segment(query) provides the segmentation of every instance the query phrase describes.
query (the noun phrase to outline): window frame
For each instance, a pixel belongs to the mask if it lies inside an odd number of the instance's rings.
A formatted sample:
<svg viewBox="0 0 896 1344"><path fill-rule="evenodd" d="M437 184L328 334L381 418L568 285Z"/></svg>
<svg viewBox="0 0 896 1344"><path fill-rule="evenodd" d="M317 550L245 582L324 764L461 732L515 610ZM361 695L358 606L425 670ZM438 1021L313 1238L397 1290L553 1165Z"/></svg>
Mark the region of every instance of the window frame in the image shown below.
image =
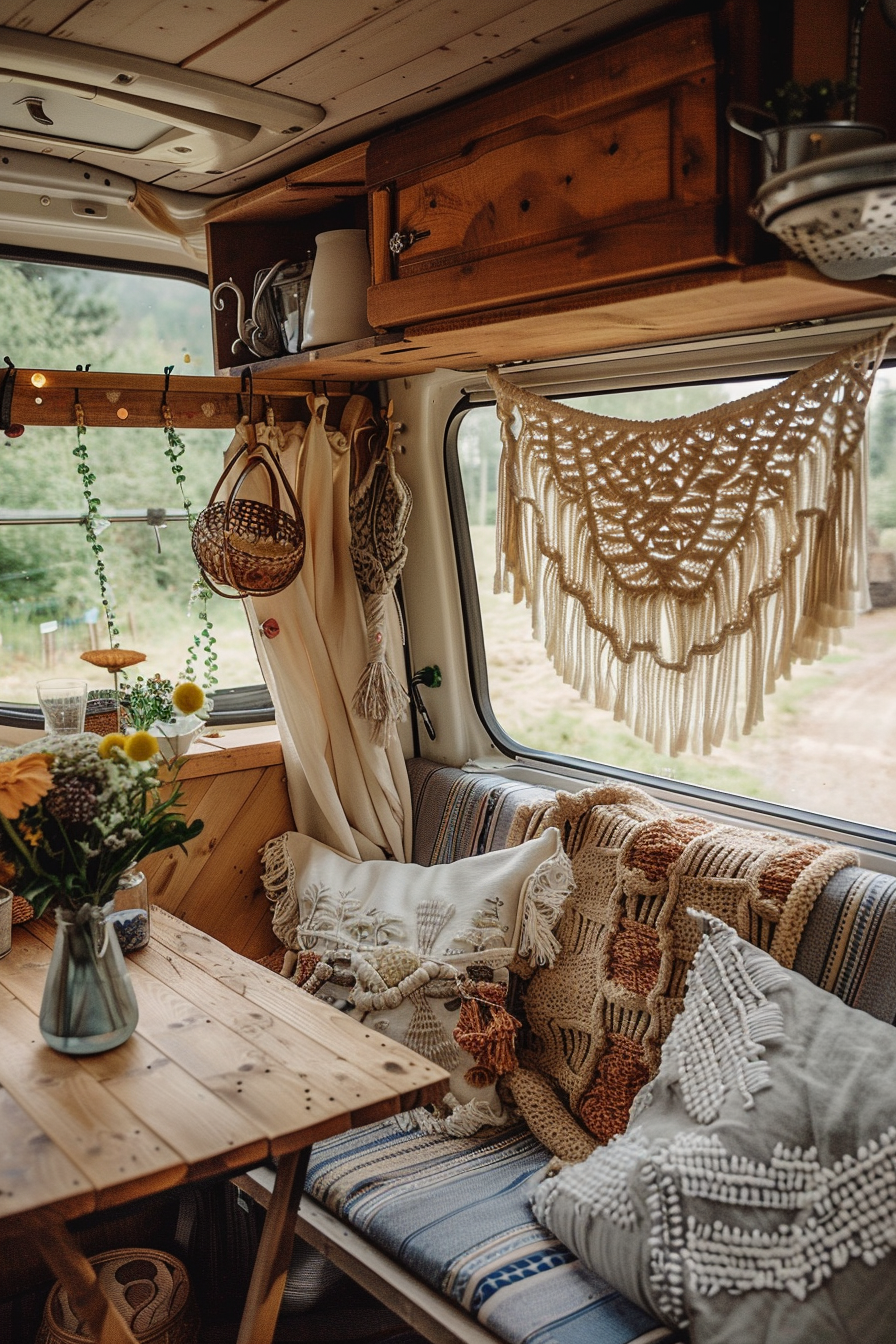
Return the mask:
<svg viewBox="0 0 896 1344"><path fill-rule="evenodd" d="M502 728L492 709L477 580L458 447L458 434L464 416L471 410L496 405L493 393L466 388L451 410L445 424L443 444L444 471L460 595L471 695L478 717L496 749L516 767L531 773L532 782L544 782L546 774L580 787L598 780L623 781L640 787L674 806L696 806L699 810L724 815L736 824L781 828L832 843L856 846L896 872L896 830L748 797L603 762L532 748L516 741ZM615 387L604 381L596 367L593 381L602 383L599 388L590 387L577 367L575 380L567 385L561 368L546 388L532 387L542 395L553 398L596 395L618 391L647 391L672 385L729 383L738 377L760 380L772 376L787 377L795 368L820 356L814 350L808 356L787 352L748 373L723 363L714 377L707 375L708 367L682 368L676 376L651 381L649 369L645 367L642 379ZM883 360L881 367L896 368L896 357Z"/></svg>

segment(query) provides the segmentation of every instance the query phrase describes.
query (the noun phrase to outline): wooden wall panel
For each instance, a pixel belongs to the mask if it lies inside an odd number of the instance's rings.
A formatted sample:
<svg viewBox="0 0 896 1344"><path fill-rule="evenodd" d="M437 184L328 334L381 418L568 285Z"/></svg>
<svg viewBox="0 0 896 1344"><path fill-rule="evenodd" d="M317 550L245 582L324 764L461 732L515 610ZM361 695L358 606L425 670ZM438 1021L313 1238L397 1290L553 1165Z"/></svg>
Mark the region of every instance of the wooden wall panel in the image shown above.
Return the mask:
<svg viewBox="0 0 896 1344"><path fill-rule="evenodd" d="M149 857L140 866L147 876L151 901L252 959L265 955L279 945L271 930L271 907L262 887L260 850L267 840L294 826L281 754L277 745L273 750L248 747L243 751L188 758L180 776L187 818L199 817L205 822L202 834L183 851L175 848ZM281 758L273 763L255 764L273 755ZM244 753L246 769L237 764Z"/></svg>

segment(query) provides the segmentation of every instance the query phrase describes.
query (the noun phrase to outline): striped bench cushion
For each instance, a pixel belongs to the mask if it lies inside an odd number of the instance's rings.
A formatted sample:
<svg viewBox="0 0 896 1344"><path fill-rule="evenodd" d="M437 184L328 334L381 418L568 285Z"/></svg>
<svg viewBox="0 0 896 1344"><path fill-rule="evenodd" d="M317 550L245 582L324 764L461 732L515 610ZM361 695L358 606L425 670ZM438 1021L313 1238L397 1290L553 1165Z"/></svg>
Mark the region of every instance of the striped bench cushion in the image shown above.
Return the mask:
<svg viewBox="0 0 896 1344"><path fill-rule="evenodd" d="M306 1188L310 1194L427 1284L444 1294L507 1344L667 1344L678 1337L585 1268L565 1246L535 1222L528 1203L532 1178L550 1157L525 1127L487 1131L462 1139L403 1132L391 1119L314 1144Z"/></svg>
<svg viewBox="0 0 896 1344"><path fill-rule="evenodd" d="M896 879L858 867L846 867L830 879L816 901L799 945L794 969L848 1004L896 1026Z"/></svg>
<svg viewBox="0 0 896 1344"><path fill-rule="evenodd" d="M438 765L420 758L407 761L413 804L413 862L425 866L441 864L506 847L512 823L519 807L553 797L550 791L513 781L499 775Z"/></svg>

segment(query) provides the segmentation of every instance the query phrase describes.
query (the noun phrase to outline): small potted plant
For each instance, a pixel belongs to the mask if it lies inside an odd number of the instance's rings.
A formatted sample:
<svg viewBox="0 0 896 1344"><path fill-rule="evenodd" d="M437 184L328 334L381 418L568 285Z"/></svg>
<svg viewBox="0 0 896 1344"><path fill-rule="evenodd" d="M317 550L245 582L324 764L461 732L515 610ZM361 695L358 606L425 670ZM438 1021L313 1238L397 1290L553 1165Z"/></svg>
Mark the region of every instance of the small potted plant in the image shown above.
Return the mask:
<svg viewBox="0 0 896 1344"><path fill-rule="evenodd" d="M160 752L165 760L170 761L184 755L203 726L209 715L211 703L200 686L196 682L184 681L175 684L157 674L153 677L137 677L124 694L123 701L128 727L133 730L150 732L158 739Z"/></svg>
<svg viewBox="0 0 896 1344"><path fill-rule="evenodd" d="M882 127L849 119L831 119L831 113L842 103L853 106L857 89L853 82L821 78L809 84L789 80L769 98L762 109L734 102L727 108L727 120L734 129L763 143L764 178L786 172L820 158L866 148L886 139L886 130ZM759 131L737 119L744 113L772 124Z"/></svg>

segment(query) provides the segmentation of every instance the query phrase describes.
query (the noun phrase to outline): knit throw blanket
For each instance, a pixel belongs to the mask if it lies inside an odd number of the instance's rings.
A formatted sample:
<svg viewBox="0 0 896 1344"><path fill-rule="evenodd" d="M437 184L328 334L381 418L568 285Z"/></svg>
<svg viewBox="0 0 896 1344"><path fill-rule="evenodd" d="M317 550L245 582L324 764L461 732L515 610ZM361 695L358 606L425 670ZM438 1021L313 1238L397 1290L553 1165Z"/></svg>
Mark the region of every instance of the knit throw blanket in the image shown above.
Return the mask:
<svg viewBox="0 0 896 1344"><path fill-rule="evenodd" d="M703 753L761 722L763 697L795 662L823 657L860 605L867 605L863 441L866 411L874 377L890 332L885 330L784 380L776 387L688 417L652 422L614 419L568 408L513 386L490 370L504 444L499 475L496 591L511 591L531 607L533 628L563 679L660 751L673 756L687 749Z"/></svg>
<svg viewBox="0 0 896 1344"><path fill-rule="evenodd" d="M674 813L634 786L614 785L558 797L519 815L512 844L550 825L559 827L577 884L556 931L562 949L553 966L535 972L524 995L528 1027L519 1048L520 1067L503 1081L533 1132L546 1147L565 1160L578 1161L625 1129L634 1095L657 1072L662 1045L683 1002L687 973L700 941L699 925L686 913L689 906L715 915L784 966L792 967L801 935L815 900L833 873L857 861L853 852L801 839L717 824L705 817Z"/></svg>

